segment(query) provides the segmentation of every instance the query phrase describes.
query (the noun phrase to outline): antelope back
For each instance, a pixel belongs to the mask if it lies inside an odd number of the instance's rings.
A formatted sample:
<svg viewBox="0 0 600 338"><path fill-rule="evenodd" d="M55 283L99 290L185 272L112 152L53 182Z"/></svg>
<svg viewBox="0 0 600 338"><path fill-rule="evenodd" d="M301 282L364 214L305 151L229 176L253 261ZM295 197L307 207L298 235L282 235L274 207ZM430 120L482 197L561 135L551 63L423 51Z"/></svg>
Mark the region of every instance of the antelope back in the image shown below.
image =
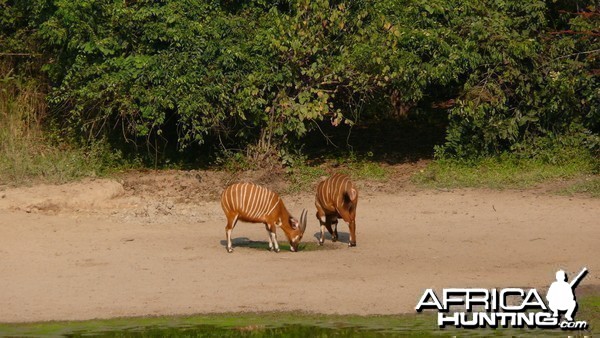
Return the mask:
<svg viewBox="0 0 600 338"><path fill-rule="evenodd" d="M324 208L331 211L342 208L346 203L353 201L357 198L357 191L347 175L336 173L318 184L316 196L317 202Z"/></svg>
<svg viewBox="0 0 600 338"><path fill-rule="evenodd" d="M221 196L221 205L226 214L232 213L238 215L240 219L248 221L262 222L266 216L270 215L281 201L280 197L277 193L273 192L266 188L252 183L237 183L231 185L225 189Z"/></svg>

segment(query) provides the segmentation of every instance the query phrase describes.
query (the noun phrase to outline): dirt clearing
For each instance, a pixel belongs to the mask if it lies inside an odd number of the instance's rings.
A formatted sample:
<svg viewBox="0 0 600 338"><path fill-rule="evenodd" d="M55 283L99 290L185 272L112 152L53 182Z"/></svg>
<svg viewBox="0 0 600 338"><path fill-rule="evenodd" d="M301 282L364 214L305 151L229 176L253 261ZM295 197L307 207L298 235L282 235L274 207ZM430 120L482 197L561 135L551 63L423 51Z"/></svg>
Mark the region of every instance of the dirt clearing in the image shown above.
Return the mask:
<svg viewBox="0 0 600 338"><path fill-rule="evenodd" d="M456 190L447 192L415 189L402 180L393 184L359 182L360 194L357 219L357 248L347 248L348 228L342 221L339 226L341 242L326 241L325 247L310 251L273 253L252 247L248 241L267 242L267 235L262 225L239 223L233 233L235 253L228 254L225 249L225 221L217 195L227 182L240 179L208 172L149 173L125 175L121 180L90 180L58 186L40 185L27 188L3 188L0 195L0 322L91 319L123 316L168 315L240 311L303 311L331 314L390 314L412 312L424 288L463 287L548 287L557 269L563 268L571 277L586 265L590 272L580 286L600 286L600 199L555 196L533 191ZM312 193L282 196L288 208L297 217L303 208L309 209L309 222L303 242L317 243L318 226ZM268 182L270 176L240 178ZM282 231L278 231L280 242L286 241Z"/></svg>

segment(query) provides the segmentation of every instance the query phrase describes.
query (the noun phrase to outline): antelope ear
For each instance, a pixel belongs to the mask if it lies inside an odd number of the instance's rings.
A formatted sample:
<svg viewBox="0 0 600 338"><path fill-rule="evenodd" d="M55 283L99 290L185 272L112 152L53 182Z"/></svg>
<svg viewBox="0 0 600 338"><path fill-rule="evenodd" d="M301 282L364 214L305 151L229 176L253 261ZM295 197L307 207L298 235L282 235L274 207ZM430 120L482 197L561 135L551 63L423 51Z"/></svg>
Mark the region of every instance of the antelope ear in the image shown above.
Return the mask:
<svg viewBox="0 0 600 338"><path fill-rule="evenodd" d="M298 221L292 217L290 217L289 220L290 224L294 229L298 229L298 225L299 225Z"/></svg>
<svg viewBox="0 0 600 338"><path fill-rule="evenodd" d="M357 192L356 189L352 188L349 193L349 196L352 201L354 201L355 200L357 196Z"/></svg>

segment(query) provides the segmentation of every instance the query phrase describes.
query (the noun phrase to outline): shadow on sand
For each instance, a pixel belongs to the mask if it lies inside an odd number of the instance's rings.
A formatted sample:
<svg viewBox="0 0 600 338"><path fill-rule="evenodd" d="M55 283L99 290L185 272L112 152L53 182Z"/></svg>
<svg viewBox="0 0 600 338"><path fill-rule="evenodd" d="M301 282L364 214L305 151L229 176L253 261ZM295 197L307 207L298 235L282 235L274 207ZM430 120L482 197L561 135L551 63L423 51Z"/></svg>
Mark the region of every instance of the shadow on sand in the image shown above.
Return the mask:
<svg viewBox="0 0 600 338"><path fill-rule="evenodd" d="M338 238L337 242L341 242L342 243L347 244L349 243L349 239L350 237L348 232L342 232L338 230ZM331 242L331 236L326 229L325 234L325 243L330 242ZM320 232L316 232L315 231L314 236L317 240L318 241L321 235ZM338 224L338 228L339 230L339 226Z"/></svg>
<svg viewBox="0 0 600 338"><path fill-rule="evenodd" d="M232 243L234 250L237 248L248 248L252 249L259 250L269 251L269 243L266 241L253 241L246 237L240 237L232 239ZM324 246L319 246L318 241L308 241L306 242L301 242L298 248L298 252L307 251L326 250L337 249L337 245L330 245L326 242ZM290 245L286 242L278 241L280 250L283 251L290 251ZM226 244L226 240L221 240L220 243L225 250ZM348 234L346 234L346 238L348 238ZM319 237L315 235L316 239ZM340 232L340 238L342 235Z"/></svg>

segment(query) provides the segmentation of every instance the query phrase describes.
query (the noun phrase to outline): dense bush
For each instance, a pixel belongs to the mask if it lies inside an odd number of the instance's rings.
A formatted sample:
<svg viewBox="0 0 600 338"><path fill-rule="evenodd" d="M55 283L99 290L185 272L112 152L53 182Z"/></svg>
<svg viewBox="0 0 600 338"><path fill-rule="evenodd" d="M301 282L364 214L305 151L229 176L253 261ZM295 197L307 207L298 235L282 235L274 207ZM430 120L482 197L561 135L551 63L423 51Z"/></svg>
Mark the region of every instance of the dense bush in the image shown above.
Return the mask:
<svg viewBox="0 0 600 338"><path fill-rule="evenodd" d="M473 32L479 54L485 58L473 70L465 82L455 108L450 111L450 124L445 146L439 149L438 154L455 154L460 156L489 155L508 150L533 156L537 150L548 149L576 139L579 144L597 148L600 123L600 94L597 80L600 52L599 28L600 18L598 8L589 7L586 11L578 12L568 6L554 13L549 13L543 3L520 2L509 9L514 13L500 22L491 20L487 22L485 31ZM505 33L507 27L513 27L512 32Z"/></svg>
<svg viewBox="0 0 600 338"><path fill-rule="evenodd" d="M227 146L235 145L261 157L294 143L318 123L351 124L382 118L399 118L413 111L426 112L432 106L447 107L449 121L446 142L437 149L438 156L472 157L510 151L531 155L541 147L552 148L565 141L597 147L600 124L598 74L600 12L594 1L442 0L329 1L323 0L274 1L190 0L171 1L57 0L0 0L0 42L4 51L12 53L39 54L52 87L48 98L53 114L69 131L95 138L116 133L122 142L176 142L181 149L213 137Z"/></svg>

